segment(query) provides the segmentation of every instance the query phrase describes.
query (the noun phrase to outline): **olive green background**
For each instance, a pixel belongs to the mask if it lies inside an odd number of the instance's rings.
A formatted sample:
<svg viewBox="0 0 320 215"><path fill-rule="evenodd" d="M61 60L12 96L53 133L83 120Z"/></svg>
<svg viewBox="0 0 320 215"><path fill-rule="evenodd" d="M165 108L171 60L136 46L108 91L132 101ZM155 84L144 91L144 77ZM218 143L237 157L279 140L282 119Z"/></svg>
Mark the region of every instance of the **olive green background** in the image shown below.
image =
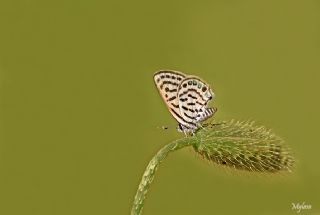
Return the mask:
<svg viewBox="0 0 320 215"><path fill-rule="evenodd" d="M273 130L284 139L293 150L298 160L298 165L292 174L254 176L220 169L203 161L189 148L173 153L160 167L146 200L143 214L297 214L292 209L292 203L304 203L312 205L312 210L303 210L300 214L320 214L319 130L320 28L320 2L316 0L221 1L115 1L39 1L33 0L17 1L1 0L0 6L0 215L20 214L78 214L129 214L134 195L143 172L148 162L161 147L173 140L183 136L174 129L176 123L167 110L154 85L152 76L155 71L161 69L172 69L199 76L212 85L216 93L216 99L209 105L219 107L215 119L253 119ZM163 125L170 125L172 129L164 130L156 128Z"/></svg>

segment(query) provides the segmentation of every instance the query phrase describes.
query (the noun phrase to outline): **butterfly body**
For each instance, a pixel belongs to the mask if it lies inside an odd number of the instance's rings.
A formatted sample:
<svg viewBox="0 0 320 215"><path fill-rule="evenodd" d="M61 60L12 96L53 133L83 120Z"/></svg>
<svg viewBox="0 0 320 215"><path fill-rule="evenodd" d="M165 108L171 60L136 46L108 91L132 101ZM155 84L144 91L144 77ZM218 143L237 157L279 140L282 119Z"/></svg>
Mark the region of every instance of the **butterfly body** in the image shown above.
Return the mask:
<svg viewBox="0 0 320 215"><path fill-rule="evenodd" d="M207 105L210 100L213 99L214 95L209 85L199 78L195 76L189 76L184 74L180 72L169 70L162 70L154 73L154 81L159 92L164 101L173 117L179 122L178 130L185 133L194 132L197 128L201 127L201 122L213 116L213 114L218 110L215 108L208 108Z"/></svg>

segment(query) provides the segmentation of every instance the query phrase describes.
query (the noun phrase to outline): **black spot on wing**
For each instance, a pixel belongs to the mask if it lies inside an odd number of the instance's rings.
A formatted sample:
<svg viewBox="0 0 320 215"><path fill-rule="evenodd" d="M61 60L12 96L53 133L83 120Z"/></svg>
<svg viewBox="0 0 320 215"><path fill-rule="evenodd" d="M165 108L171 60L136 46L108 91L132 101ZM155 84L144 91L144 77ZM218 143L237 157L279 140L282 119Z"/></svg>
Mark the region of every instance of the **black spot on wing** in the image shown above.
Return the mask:
<svg viewBox="0 0 320 215"><path fill-rule="evenodd" d="M169 92L177 92L177 89L175 88L168 91Z"/></svg>
<svg viewBox="0 0 320 215"><path fill-rule="evenodd" d="M195 110L188 108L187 107L182 105L182 107L181 105L182 109L186 110L184 111L189 111L193 113L195 112Z"/></svg>
<svg viewBox="0 0 320 215"><path fill-rule="evenodd" d="M167 101L171 101L177 98L175 97L177 96L172 96L172 97L167 100Z"/></svg>
<svg viewBox="0 0 320 215"><path fill-rule="evenodd" d="M188 114L184 112L183 114L185 114L183 115L192 120L196 120L196 117L189 116Z"/></svg>
<svg viewBox="0 0 320 215"><path fill-rule="evenodd" d="M170 103L173 107L178 108L179 108L179 105L173 104L175 103Z"/></svg>
<svg viewBox="0 0 320 215"><path fill-rule="evenodd" d="M160 76L161 79L168 78L177 79L179 82L185 78L185 75L182 73L170 70L161 70L157 72L153 75L156 76Z"/></svg>
<svg viewBox="0 0 320 215"><path fill-rule="evenodd" d="M177 89L175 88L170 90L169 87L166 87L165 90L165 92L177 92Z"/></svg>
<svg viewBox="0 0 320 215"><path fill-rule="evenodd" d="M166 84L177 86L179 85L175 82L170 81L166 80L167 81L163 81L160 86L160 89L163 89L163 86Z"/></svg>
<svg viewBox="0 0 320 215"><path fill-rule="evenodd" d="M188 108L184 106L182 106L183 109L187 111L188 111Z"/></svg>
<svg viewBox="0 0 320 215"><path fill-rule="evenodd" d="M203 103L196 101L196 103L202 106L206 105L206 103L203 104ZM200 108L200 110L201 110L201 109Z"/></svg>
<svg viewBox="0 0 320 215"><path fill-rule="evenodd" d="M178 114L173 108L170 108L170 109L175 116L187 124L192 125L194 127L196 127L196 124L195 123L186 121L183 117Z"/></svg>
<svg viewBox="0 0 320 215"><path fill-rule="evenodd" d="M188 94L188 98L189 97L193 99L197 99L198 98L190 94Z"/></svg>
<svg viewBox="0 0 320 215"><path fill-rule="evenodd" d="M188 89L186 90L178 95L180 96L178 97L181 97L187 94L191 91L191 92L195 92L204 102L205 100L201 94L195 89Z"/></svg>
<svg viewBox="0 0 320 215"><path fill-rule="evenodd" d="M202 92L204 92L208 89L206 88L208 87L204 86L203 85Z"/></svg>

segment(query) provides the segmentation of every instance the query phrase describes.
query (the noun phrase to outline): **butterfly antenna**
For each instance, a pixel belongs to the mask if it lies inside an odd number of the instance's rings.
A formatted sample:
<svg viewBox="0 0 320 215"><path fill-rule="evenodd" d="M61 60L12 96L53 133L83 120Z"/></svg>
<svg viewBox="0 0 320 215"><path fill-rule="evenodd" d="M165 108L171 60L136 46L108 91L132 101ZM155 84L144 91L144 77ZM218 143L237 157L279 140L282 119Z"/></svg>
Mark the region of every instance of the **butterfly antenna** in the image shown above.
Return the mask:
<svg viewBox="0 0 320 215"><path fill-rule="evenodd" d="M173 125L164 125L162 126L157 126L157 129L166 130L167 130L174 127Z"/></svg>
<svg viewBox="0 0 320 215"><path fill-rule="evenodd" d="M200 127L205 130L206 130L206 127L200 124Z"/></svg>

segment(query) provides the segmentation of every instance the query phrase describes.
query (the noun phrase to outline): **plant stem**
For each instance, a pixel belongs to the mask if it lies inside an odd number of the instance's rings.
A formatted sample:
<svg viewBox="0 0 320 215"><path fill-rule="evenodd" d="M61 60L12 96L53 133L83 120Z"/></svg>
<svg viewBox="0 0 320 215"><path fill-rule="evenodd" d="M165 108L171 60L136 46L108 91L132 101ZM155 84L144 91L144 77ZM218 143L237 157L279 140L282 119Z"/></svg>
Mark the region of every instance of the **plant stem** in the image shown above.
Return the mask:
<svg viewBox="0 0 320 215"><path fill-rule="evenodd" d="M142 212L143 207L145 198L149 188L154 178L155 173L160 163L167 157L169 153L177 150L194 144L195 143L194 139L189 137L190 138L185 138L177 140L171 143L164 146L152 159L149 163L143 175L137 191L134 199L133 206L131 211L131 215L140 215Z"/></svg>
<svg viewBox="0 0 320 215"><path fill-rule="evenodd" d="M262 126L255 126L253 122L247 121L239 121L232 120L214 124L207 124L205 128L197 130L194 135L179 139L163 147L152 159L149 163L144 173L138 188L133 204L131 215L141 215L146 195L155 175L155 173L160 163L167 157L169 153L188 146L193 146L195 152L207 160L221 166L226 166L234 169L243 170L250 172L273 173L284 171L290 171L294 164L294 159L289 148L284 145L282 139L277 136L269 130Z"/></svg>

